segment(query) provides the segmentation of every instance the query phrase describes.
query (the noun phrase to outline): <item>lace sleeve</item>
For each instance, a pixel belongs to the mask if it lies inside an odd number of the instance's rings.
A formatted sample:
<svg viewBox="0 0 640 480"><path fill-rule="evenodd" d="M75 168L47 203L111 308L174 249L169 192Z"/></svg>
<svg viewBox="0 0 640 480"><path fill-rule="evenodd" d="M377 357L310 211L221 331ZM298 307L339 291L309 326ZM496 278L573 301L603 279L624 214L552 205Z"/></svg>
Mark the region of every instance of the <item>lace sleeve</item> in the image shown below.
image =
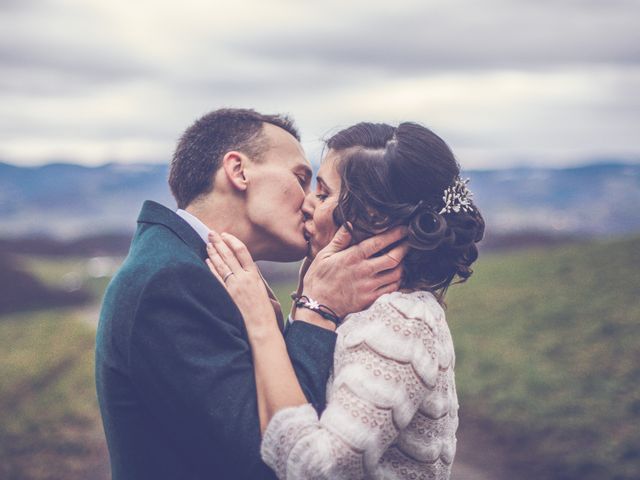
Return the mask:
<svg viewBox="0 0 640 480"><path fill-rule="evenodd" d="M332 395L320 420L310 404L281 410L271 420L264 435L261 453L266 463L273 468L279 479L363 479L366 471L371 471L387 448L412 419L428 390L434 387L438 373L438 340L432 311L423 307L413 308L413 304L403 304L393 295L382 297L368 310L351 316L339 338L336 353Z"/></svg>

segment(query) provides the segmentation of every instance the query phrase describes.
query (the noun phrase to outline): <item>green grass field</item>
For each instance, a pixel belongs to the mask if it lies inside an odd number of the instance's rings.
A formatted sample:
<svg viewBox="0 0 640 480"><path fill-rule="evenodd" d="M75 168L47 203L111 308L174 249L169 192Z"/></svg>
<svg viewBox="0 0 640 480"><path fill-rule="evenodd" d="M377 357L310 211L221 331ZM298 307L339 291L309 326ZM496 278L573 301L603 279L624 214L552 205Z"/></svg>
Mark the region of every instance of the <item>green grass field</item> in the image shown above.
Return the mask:
<svg viewBox="0 0 640 480"><path fill-rule="evenodd" d="M514 461L534 477L547 480L574 479L636 479L640 470L640 314L640 238L483 255L470 282L450 288L447 313L457 351L456 375L463 421L475 422L493 432L494 438L512 452ZM105 453L94 390L93 371L94 330L87 319L96 313L83 308L0 316L0 348L4 360L0 364L0 478L58 479L107 478L103 462ZM52 283L70 271L84 271L81 259L27 261L41 278ZM273 286L287 311L293 283ZM104 279L92 279L85 285L98 295L106 283Z"/></svg>
<svg viewBox="0 0 640 480"><path fill-rule="evenodd" d="M96 299L100 299L111 277L103 276L98 277L90 275L91 263L93 260L82 257L60 257L40 256L36 257L22 256L19 259L21 266L32 273L43 282L53 287L59 287L64 286L65 281L77 283L78 287L87 289ZM109 263L118 264L122 261L118 258L111 258Z"/></svg>
<svg viewBox="0 0 640 480"><path fill-rule="evenodd" d="M511 452L517 468L537 479L640 479L640 312L640 238L497 253L483 255L475 267L475 273L467 283L451 287L447 297L447 315L457 352L456 379L460 400L462 421L472 421L493 432L495 439ZM295 285L287 284L274 289L285 306L290 304L288 297Z"/></svg>
<svg viewBox="0 0 640 480"><path fill-rule="evenodd" d="M0 317L0 347L2 354L0 365L0 479L66 479L107 478L104 464L105 452L93 380L93 360L94 330L84 319L85 311L67 309L47 312L10 315Z"/></svg>
<svg viewBox="0 0 640 480"><path fill-rule="evenodd" d="M106 452L93 381L96 309L95 305L71 308L47 310L0 316L0 350L2 354L0 365L0 478L44 480L107 479L109 474L105 461ZM20 257L20 264L46 284L60 288L62 279L72 276L81 288L89 290L97 302L106 286L107 278L93 278L87 274L88 258Z"/></svg>
<svg viewBox="0 0 640 480"><path fill-rule="evenodd" d="M448 315L457 351L457 381L463 411L496 429L501 440L510 446L516 460L546 479L631 479L640 476L640 322L640 238L489 255L482 259L468 284L451 288Z"/></svg>

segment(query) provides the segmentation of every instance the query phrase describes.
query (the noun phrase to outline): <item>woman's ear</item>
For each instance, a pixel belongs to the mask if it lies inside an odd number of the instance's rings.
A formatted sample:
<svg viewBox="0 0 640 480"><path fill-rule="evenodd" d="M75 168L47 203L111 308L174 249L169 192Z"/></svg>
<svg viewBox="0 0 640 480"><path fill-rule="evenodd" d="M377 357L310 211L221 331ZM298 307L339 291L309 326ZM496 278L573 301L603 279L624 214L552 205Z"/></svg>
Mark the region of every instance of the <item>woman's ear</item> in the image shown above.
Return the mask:
<svg viewBox="0 0 640 480"><path fill-rule="evenodd" d="M226 153L222 160L222 168L229 182L236 190L245 191L248 183L245 170L247 165L248 159L243 153L235 151L231 151Z"/></svg>

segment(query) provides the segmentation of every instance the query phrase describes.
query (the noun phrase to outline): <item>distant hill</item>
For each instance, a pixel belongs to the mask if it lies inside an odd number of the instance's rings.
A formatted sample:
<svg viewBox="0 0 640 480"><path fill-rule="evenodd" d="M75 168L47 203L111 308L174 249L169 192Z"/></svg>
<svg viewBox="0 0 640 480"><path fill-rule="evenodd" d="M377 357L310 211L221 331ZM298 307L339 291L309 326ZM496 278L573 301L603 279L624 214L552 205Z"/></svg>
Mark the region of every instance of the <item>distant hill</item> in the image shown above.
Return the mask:
<svg viewBox="0 0 640 480"><path fill-rule="evenodd" d="M131 233L141 204L146 199L153 199L173 208L175 204L167 186L167 164L112 164L96 167L59 163L29 168L0 163L0 238L15 237L36 233L71 238L109 232ZM552 231L563 235L576 233L594 235L620 234L640 230L640 215L637 210L640 200L640 165L608 163L566 169L524 168L465 172L471 179L471 187L488 223L488 235L528 231Z"/></svg>
<svg viewBox="0 0 640 480"><path fill-rule="evenodd" d="M540 229L564 233L585 233L598 235L619 234L638 231L640 227L640 164L628 165L611 163L561 169L528 168L469 172L472 188L478 203L485 213L491 229L498 232Z"/></svg>
<svg viewBox="0 0 640 480"><path fill-rule="evenodd" d="M0 237L17 236L35 233L54 235L68 238L106 232L130 232L134 228L138 211L143 200L152 199L172 207L175 205L169 192L166 180L167 165L133 165L109 164L98 167L88 167L71 164L51 164L34 168L26 168L0 163Z"/></svg>
<svg viewBox="0 0 640 480"><path fill-rule="evenodd" d="M80 289L69 291L49 286L43 283L31 273L21 267L19 263L12 257L0 251L0 316L9 313L21 311L27 311L47 308L68 306L84 304L91 300L91 296L87 291Z"/></svg>

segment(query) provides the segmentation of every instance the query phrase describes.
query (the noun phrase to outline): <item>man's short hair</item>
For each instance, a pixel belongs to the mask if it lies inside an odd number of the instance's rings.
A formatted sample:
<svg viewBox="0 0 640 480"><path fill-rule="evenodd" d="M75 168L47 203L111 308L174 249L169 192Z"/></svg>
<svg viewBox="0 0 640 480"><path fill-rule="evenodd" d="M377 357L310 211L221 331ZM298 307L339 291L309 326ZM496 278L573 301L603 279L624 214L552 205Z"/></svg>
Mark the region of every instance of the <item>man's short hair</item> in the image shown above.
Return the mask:
<svg viewBox="0 0 640 480"><path fill-rule="evenodd" d="M220 109L209 113L200 118L184 132L179 141L172 159L169 176L169 186L179 208L185 208L198 197L212 191L214 175L220 167L222 159L227 152L234 150L242 152L255 161L260 161L262 153L268 148L267 139L263 136L262 127L264 123L269 123L285 130L299 141L300 137L292 119L283 115L263 115L251 109Z"/></svg>

